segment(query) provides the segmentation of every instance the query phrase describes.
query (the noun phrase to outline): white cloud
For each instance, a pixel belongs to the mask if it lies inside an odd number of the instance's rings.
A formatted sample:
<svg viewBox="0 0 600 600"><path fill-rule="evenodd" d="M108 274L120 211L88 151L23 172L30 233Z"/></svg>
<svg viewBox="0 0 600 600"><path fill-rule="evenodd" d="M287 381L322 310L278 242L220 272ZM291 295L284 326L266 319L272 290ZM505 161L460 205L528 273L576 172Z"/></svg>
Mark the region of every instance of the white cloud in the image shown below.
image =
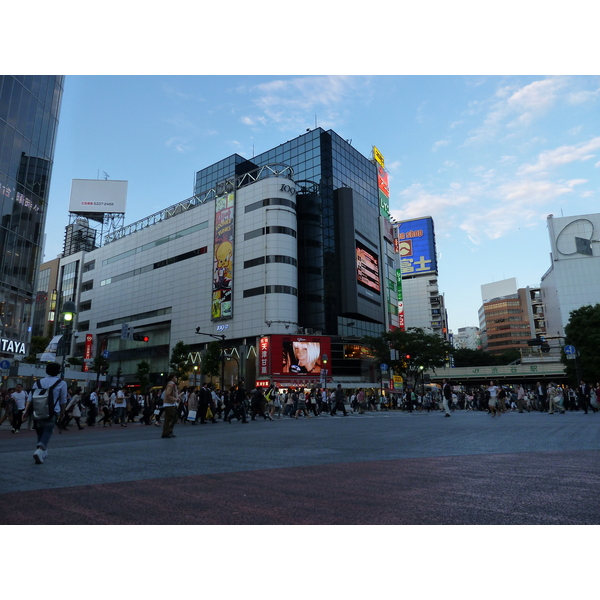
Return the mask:
<svg viewBox="0 0 600 600"><path fill-rule="evenodd" d="M600 98L600 88L594 91L589 91L585 90L577 92L573 92L568 95L568 101L574 104L581 104L589 102L594 102Z"/></svg>
<svg viewBox="0 0 600 600"><path fill-rule="evenodd" d="M247 115L242 119L242 123L252 126L268 126L274 124L282 130L297 130L313 125L316 117L318 125L325 128L336 127L344 116L338 109L356 98L369 99L371 91L367 78L358 78L350 76L310 76L285 79L277 79L251 87L250 92L255 94L254 104L260 112L259 116Z"/></svg>
<svg viewBox="0 0 600 600"><path fill-rule="evenodd" d="M594 152L600 149L600 137L596 137L586 142L582 142L578 144L561 146L553 150L547 151L540 154L536 163L525 165L518 171L521 175L545 172L554 168L577 161L581 162L589 160L595 157Z"/></svg>
<svg viewBox="0 0 600 600"><path fill-rule="evenodd" d="M471 136L466 140L465 145L492 140L508 128L524 127L545 114L557 102L558 92L566 85L567 79L560 77L553 77L535 81L521 88L515 90L513 86L504 86L498 89L491 102L493 103L484 120L483 124L472 132Z"/></svg>
<svg viewBox="0 0 600 600"><path fill-rule="evenodd" d="M450 142L447 140L441 140L435 142L432 147L432 152L437 152L438 149L445 146L449 145Z"/></svg>

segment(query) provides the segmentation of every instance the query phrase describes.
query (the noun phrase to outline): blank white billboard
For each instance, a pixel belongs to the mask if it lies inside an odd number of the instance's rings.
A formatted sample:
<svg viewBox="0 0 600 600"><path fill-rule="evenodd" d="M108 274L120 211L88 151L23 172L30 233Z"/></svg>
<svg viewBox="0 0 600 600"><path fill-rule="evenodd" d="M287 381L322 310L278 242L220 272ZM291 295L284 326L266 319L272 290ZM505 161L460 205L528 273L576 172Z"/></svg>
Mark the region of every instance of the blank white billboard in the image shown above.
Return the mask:
<svg viewBox="0 0 600 600"><path fill-rule="evenodd" d="M74 179L72 182L69 211L75 213L125 213L128 181L118 180L100 180Z"/></svg>

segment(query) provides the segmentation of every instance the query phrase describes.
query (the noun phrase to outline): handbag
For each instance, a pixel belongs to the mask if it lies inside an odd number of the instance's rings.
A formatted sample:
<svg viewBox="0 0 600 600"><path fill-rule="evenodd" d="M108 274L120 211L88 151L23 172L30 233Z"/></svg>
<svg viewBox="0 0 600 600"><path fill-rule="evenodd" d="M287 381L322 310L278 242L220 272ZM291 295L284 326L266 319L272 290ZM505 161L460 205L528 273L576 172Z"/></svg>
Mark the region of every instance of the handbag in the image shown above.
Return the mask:
<svg viewBox="0 0 600 600"><path fill-rule="evenodd" d="M212 420L213 418L213 414L210 407L208 407L206 414L206 418Z"/></svg>
<svg viewBox="0 0 600 600"><path fill-rule="evenodd" d="M197 411L193 410L191 410L188 412L187 419L189 421L195 421L196 419Z"/></svg>

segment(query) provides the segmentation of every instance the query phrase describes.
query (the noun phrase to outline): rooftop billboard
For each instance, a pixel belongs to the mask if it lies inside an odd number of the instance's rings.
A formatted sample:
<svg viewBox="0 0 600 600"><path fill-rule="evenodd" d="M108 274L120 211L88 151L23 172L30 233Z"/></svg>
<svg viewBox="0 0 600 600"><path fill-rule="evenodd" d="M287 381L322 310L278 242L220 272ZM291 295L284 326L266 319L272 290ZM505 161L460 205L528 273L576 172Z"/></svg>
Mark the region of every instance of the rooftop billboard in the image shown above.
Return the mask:
<svg viewBox="0 0 600 600"><path fill-rule="evenodd" d="M72 184L69 208L69 212L76 213L120 213L125 214L128 182L120 180L101 180L73 179Z"/></svg>
<svg viewBox="0 0 600 600"><path fill-rule="evenodd" d="M437 272L437 262L433 221L432 217L423 218L400 222L398 226L398 247L402 276L408 276L425 274Z"/></svg>

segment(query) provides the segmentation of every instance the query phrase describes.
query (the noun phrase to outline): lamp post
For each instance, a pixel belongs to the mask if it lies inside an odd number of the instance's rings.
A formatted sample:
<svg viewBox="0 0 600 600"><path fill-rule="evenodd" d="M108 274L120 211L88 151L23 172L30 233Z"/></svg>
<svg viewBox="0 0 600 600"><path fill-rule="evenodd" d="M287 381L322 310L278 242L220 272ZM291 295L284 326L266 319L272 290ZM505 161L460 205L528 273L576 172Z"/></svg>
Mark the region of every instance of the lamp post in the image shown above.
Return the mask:
<svg viewBox="0 0 600 600"><path fill-rule="evenodd" d="M195 330L195 334L208 336L221 341L221 372L220 385L221 393L223 393L224 387L224 374L225 352L225 342L226 336L223 334L213 334L201 332L199 327Z"/></svg>
<svg viewBox="0 0 600 600"><path fill-rule="evenodd" d="M325 398L327 398L327 376L328 372L327 369L328 359L328 355L323 353L322 358L323 367L322 371L324 374L324 384Z"/></svg>
<svg viewBox="0 0 600 600"><path fill-rule="evenodd" d="M61 371L61 376L64 380L65 370L65 365L67 352L70 350L71 335L74 316L77 312L75 303L71 301L66 301L63 305L61 310L62 320L62 326L61 324L63 339L63 353Z"/></svg>

